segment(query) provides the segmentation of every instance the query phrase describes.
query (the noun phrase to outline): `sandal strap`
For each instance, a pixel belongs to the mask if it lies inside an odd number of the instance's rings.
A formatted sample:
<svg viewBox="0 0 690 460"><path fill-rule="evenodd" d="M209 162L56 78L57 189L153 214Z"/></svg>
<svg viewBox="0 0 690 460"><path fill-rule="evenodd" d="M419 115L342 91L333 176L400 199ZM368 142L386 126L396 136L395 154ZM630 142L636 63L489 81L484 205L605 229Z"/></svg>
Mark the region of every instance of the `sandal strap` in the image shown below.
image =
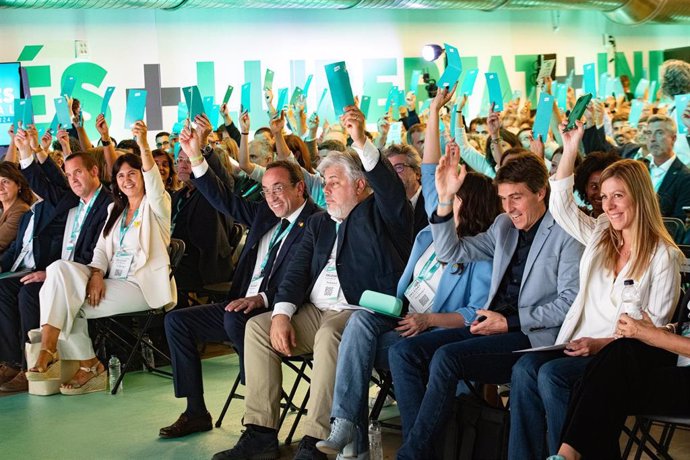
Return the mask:
<svg viewBox="0 0 690 460"><path fill-rule="evenodd" d="M100 363L98 362L91 367L81 367L80 365L80 370L82 370L82 371L94 374L94 376L100 375L98 372L98 367Z"/></svg>
<svg viewBox="0 0 690 460"><path fill-rule="evenodd" d="M58 360L58 353L57 349L54 351L52 351L46 348L41 348L41 351L45 351L46 352L51 356L52 360L53 361Z"/></svg>

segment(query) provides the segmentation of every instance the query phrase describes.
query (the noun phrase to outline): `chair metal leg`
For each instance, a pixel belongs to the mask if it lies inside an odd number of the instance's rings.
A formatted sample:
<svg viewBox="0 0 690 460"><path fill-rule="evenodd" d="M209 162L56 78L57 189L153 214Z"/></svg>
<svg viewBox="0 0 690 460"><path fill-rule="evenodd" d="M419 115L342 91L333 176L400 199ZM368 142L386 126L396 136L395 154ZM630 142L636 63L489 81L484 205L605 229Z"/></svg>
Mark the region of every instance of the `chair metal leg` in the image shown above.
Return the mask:
<svg viewBox="0 0 690 460"><path fill-rule="evenodd" d="M289 393L286 398L285 406L282 411L279 421L279 430L281 428L291 407L295 407L293 401L300 383L304 378L310 385L310 378L305 373L308 364L308 360L304 360L299 367L288 361L283 361L286 365L296 372L297 377Z"/></svg>
<svg viewBox="0 0 690 460"><path fill-rule="evenodd" d="M111 389L111 394L116 394L119 387L124 377L128 370L129 365L134 355L139 349L143 336L147 331L153 317L153 313L149 312L146 317L146 320L144 326L140 331L137 337L137 339L126 361L122 364L121 371L120 375L115 384L114 388Z"/></svg>
<svg viewBox="0 0 690 460"><path fill-rule="evenodd" d="M221 428L222 422L231 402L234 399L244 399L243 395L237 395L236 392L241 380L239 370L234 383L228 396L225 403L221 413L218 419L215 424L215 428Z"/></svg>
<svg viewBox="0 0 690 460"><path fill-rule="evenodd" d="M293 423L289 433L285 441L285 445L290 445L302 415L306 415L307 413L306 405L307 405L310 395L310 389L308 389L306 394L298 411L294 422Z"/></svg>
<svg viewBox="0 0 690 460"><path fill-rule="evenodd" d="M635 421L632 428L628 429L624 426L622 431L627 434L629 438L623 453L622 458L628 458L632 450L634 444L638 444L639 447L639 441L637 437L637 433L640 429L641 421L639 417L635 417Z"/></svg>

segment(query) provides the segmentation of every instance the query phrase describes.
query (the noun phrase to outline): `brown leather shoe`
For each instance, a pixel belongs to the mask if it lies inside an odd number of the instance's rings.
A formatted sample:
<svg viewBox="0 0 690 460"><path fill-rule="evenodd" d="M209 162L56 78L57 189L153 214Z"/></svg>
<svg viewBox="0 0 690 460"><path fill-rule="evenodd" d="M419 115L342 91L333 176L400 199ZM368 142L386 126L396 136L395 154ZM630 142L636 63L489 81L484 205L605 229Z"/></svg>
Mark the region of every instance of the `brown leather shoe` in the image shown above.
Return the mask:
<svg viewBox="0 0 690 460"><path fill-rule="evenodd" d="M183 412L174 424L161 428L158 435L163 438L176 438L185 436L194 433L212 430L212 420L211 415L207 412L205 415L193 417L189 417Z"/></svg>
<svg viewBox="0 0 690 460"><path fill-rule="evenodd" d="M0 385L10 381L20 372L20 369L14 368L9 366L5 363L0 363Z"/></svg>
<svg viewBox="0 0 690 460"><path fill-rule="evenodd" d="M28 380L26 379L26 375L24 371L20 371L14 378L0 386L0 392L23 392L28 391Z"/></svg>

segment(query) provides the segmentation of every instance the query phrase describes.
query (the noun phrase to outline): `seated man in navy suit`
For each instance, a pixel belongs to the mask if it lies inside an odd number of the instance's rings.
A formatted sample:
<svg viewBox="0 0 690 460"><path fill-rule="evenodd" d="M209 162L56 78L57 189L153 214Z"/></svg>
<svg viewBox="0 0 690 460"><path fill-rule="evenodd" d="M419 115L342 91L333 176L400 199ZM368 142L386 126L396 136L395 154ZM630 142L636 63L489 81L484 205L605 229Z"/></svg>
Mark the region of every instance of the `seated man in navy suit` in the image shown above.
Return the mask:
<svg viewBox="0 0 690 460"><path fill-rule="evenodd" d="M237 351L240 359L240 372L244 383L243 357L245 324L249 318L267 311L273 303L277 287L287 270L290 251L296 247L303 237L307 218L320 210L307 195L301 170L296 163L281 161L269 163L262 181L264 200L259 202L250 201L234 192L232 180L212 149L202 149L211 130L210 125L203 115L195 120L198 128L194 131L186 129L180 134L181 158L189 158L194 176L192 182L198 191L218 210L250 228L245 245L237 264L228 301L172 311L165 318L165 329L171 352L175 396L187 398L187 407L174 424L160 429L159 436L166 438L180 437L191 433L210 430L213 426L204 401L200 359L196 342L230 340Z"/></svg>
<svg viewBox="0 0 690 460"><path fill-rule="evenodd" d="M307 223L304 238L292 258L288 272L280 285L274 300L274 311L253 318L247 323L246 348L247 393L245 397L246 411L243 419L246 429L234 448L215 454L214 460L253 458L277 459L279 455L277 431L281 386L281 357L312 353L314 362L304 437L294 458L301 460L327 458L315 446L318 441L327 437L330 429L330 413L338 348L343 329L351 311L349 306L358 304L363 292L368 289L393 295L410 253L413 239L412 207L406 197L404 186L390 164L365 136L363 112L351 105L340 120L352 138L355 151L331 152L318 166L325 180L324 190L328 212L313 215Z"/></svg>
<svg viewBox="0 0 690 460"><path fill-rule="evenodd" d="M22 171L31 187L44 200L23 217L17 238L0 262L3 272L31 270L26 276L9 277L0 281L0 361L7 361L16 373L12 379L2 383L0 391L6 392L25 391L29 387L25 376L26 364L22 351L29 330L38 328L40 315L39 293L46 276L45 268L59 258L85 264L91 261L94 249L107 215L108 204L112 202L111 194L100 184L98 167L94 158L84 153L75 153L67 157L64 164L66 177L46 152L38 150L35 162L31 145L37 145L37 134L34 127L25 131L20 129L16 136Z"/></svg>

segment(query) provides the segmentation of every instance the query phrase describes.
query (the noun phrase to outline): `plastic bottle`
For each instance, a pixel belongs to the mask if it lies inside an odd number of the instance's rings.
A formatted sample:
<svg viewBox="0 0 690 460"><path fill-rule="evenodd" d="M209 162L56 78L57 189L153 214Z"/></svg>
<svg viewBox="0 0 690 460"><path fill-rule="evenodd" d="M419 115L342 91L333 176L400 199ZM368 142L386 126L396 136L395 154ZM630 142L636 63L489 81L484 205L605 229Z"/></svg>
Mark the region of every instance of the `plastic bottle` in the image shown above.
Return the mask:
<svg viewBox="0 0 690 460"><path fill-rule="evenodd" d="M121 364L119 359L113 354L110 359L108 364L109 374L109 387L111 391L114 387L121 374ZM117 393L121 393L123 390L123 380L119 385Z"/></svg>
<svg viewBox="0 0 690 460"><path fill-rule="evenodd" d="M642 319L642 310L639 292L632 279L624 280L624 286L622 294L622 300L623 312L627 314L632 318L637 319Z"/></svg>
<svg viewBox="0 0 690 460"><path fill-rule="evenodd" d="M372 420L369 426L368 434L369 438L369 456L370 460L383 460L383 453L382 438L381 427L378 421Z"/></svg>
<svg viewBox="0 0 690 460"><path fill-rule="evenodd" d="M155 368L155 363L153 351L152 347L152 342L148 334L144 334L142 338L141 350L142 354L142 360L143 370L146 371L151 368Z"/></svg>

